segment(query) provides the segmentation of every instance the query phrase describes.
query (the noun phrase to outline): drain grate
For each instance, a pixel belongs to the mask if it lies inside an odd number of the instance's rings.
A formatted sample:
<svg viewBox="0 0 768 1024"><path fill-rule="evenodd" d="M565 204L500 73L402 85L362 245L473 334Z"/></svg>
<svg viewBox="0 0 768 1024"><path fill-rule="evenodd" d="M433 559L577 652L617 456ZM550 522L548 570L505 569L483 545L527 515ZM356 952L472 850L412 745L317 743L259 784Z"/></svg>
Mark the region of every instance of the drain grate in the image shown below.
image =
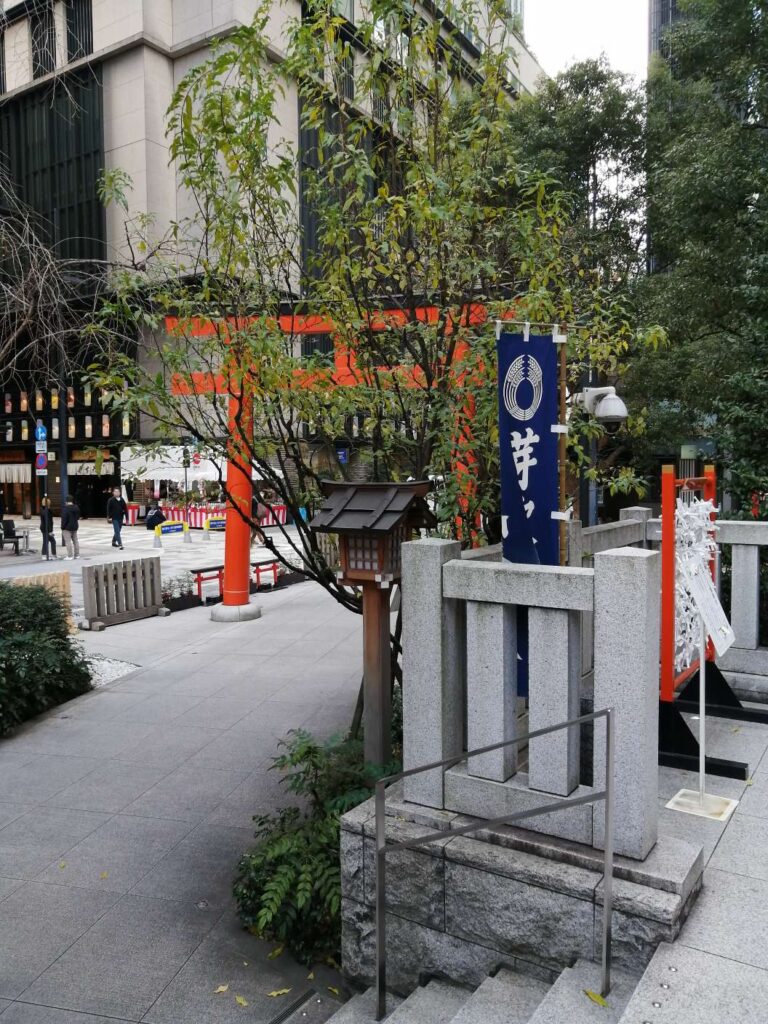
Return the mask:
<svg viewBox="0 0 768 1024"><path fill-rule="evenodd" d="M310 989L294 999L291 1003L287 1005L273 1018L269 1022L269 1024L285 1024L295 1014L299 1011L310 1006L316 1007L320 998L316 989Z"/></svg>

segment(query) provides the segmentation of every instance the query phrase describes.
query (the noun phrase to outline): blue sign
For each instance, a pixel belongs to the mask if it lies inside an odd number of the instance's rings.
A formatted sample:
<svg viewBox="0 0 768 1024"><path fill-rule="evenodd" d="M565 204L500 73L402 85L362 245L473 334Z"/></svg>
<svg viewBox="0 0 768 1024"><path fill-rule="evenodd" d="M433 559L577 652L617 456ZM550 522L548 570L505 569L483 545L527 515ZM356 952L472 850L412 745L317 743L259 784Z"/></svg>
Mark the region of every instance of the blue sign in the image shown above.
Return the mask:
<svg viewBox="0 0 768 1024"><path fill-rule="evenodd" d="M177 522L169 521L160 525L161 533L166 534L176 533L184 531L184 522Z"/></svg>
<svg viewBox="0 0 768 1024"><path fill-rule="evenodd" d="M348 464L349 454L348 448L344 447L337 447L336 452L337 458L340 465L344 465Z"/></svg>
<svg viewBox="0 0 768 1024"><path fill-rule="evenodd" d="M35 428L35 437L36 441L46 441L48 436L47 429L44 425L40 424Z"/></svg>
<svg viewBox="0 0 768 1024"><path fill-rule="evenodd" d="M501 332L497 342L498 369L502 542L504 559L511 562L551 565L559 565L559 520L551 515L559 511L558 433L552 429L558 425L558 392L557 347L550 334L538 336L531 334L527 341L522 333Z"/></svg>
<svg viewBox="0 0 768 1024"><path fill-rule="evenodd" d="M35 460L35 466L36 470L42 471L47 469L48 463L48 457L46 453L37 453Z"/></svg>

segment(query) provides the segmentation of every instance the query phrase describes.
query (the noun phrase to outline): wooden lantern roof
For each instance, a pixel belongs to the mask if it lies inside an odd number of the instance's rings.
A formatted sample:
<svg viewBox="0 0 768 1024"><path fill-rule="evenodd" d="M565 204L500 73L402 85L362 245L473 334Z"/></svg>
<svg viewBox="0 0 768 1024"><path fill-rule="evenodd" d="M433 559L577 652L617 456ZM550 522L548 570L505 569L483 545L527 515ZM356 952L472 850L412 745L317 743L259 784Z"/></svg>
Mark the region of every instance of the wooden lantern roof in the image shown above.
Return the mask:
<svg viewBox="0 0 768 1024"><path fill-rule="evenodd" d="M329 481L322 481L321 486L324 496L323 506L309 524L316 532L335 533L342 535L359 534L378 536L385 536L392 533L403 524L413 529L437 527L437 520L427 504L426 497L431 488L431 482L427 480L402 483L349 483Z"/></svg>

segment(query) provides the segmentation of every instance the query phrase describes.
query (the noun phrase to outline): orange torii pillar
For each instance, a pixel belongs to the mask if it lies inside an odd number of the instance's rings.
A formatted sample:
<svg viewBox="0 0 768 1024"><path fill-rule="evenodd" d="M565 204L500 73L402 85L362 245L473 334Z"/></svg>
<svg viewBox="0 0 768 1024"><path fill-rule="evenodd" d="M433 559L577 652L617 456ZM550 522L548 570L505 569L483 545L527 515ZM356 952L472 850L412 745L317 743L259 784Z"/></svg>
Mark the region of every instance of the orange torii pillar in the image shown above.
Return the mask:
<svg viewBox="0 0 768 1024"><path fill-rule="evenodd" d="M248 518L251 514L253 492L250 455L243 438L252 432L252 412L246 399L241 406L241 396L231 396L229 410L230 428L229 459L227 463L226 482L229 510L226 518L223 590L223 602L212 609L211 618L215 621L238 621L255 619L261 616L261 607L250 603L250 550L251 528Z"/></svg>

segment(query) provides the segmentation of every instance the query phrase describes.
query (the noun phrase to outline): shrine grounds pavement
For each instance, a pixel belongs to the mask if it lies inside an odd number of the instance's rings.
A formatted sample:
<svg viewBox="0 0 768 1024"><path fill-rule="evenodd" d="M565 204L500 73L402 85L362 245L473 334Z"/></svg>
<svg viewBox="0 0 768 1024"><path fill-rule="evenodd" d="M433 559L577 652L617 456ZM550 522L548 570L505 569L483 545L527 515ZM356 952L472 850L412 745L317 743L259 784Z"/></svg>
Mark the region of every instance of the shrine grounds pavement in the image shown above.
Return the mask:
<svg viewBox="0 0 768 1024"><path fill-rule="evenodd" d="M351 719L362 673L361 618L343 609L316 584L306 583L258 596L264 617L249 623L212 623L209 609L200 608L79 635L88 652L137 664L139 670L50 712L0 742L0 1019L3 1024L100 1024L141 1021L163 1024L270 1022L301 994L315 988L318 998L333 998L327 987L341 987L339 976L328 967L316 967L314 979L286 953L269 960L274 947L242 930L234 910L232 883L238 858L254 843L252 817L290 802L269 767L279 738L300 725L323 737L344 731Z"/></svg>
<svg viewBox="0 0 768 1024"><path fill-rule="evenodd" d="M268 959L276 949L240 928L230 890L238 858L253 842L252 817L289 802L269 766L278 741L291 727L306 727L321 737L344 731L351 719L362 669L362 620L338 606L318 585L306 583L258 596L264 617L249 623L218 624L203 607L79 636L89 653L138 665L137 670L30 723L0 743L0 1024L270 1024L299 997L314 989L316 998L335 999L329 988L344 989L338 974L327 967L315 967L314 978L287 953ZM696 788L696 776L666 768L660 769L660 830L702 845L708 862L703 889L669 956L694 987L686 1022L768 1021L768 1014L740 1018L734 1004L768 1007L768 726L710 718L707 729L710 754L750 762L750 782L709 778L708 790L741 801L727 825L673 812L663 806L681 787ZM643 1009L637 1021L674 1024L657 1009L658 999Z"/></svg>

